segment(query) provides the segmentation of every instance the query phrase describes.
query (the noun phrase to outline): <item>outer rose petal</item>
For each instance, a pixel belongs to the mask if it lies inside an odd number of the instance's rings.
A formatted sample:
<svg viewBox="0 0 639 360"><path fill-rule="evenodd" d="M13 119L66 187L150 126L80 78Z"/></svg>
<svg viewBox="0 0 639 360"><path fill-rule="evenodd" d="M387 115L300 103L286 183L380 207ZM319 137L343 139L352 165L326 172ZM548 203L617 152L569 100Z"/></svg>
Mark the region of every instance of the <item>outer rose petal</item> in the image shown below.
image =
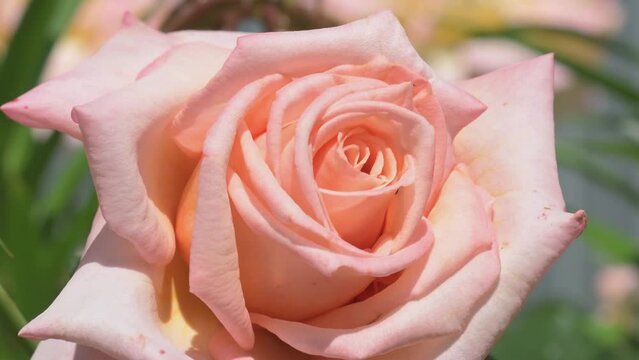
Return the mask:
<svg viewBox="0 0 639 360"><path fill-rule="evenodd" d="M496 240L493 226L491 220L492 214L482 196L481 190L466 176L461 168L452 172L445 185L435 207L429 216L435 235L434 245L428 256L419 260L406 269L396 281L378 293L365 300L335 309L306 322L313 325L328 328L353 329L369 323L407 302L427 296L434 289L462 268L477 255L490 249Z"/></svg>
<svg viewBox="0 0 639 360"><path fill-rule="evenodd" d="M79 268L60 295L48 309L22 329L20 335L25 337L38 339L57 338L89 346L118 359L155 360L161 354L166 354L167 359L189 359L161 330L156 308L156 291L154 284L161 274L161 270L146 263L140 258L129 243L118 236L105 226L89 248Z"/></svg>
<svg viewBox="0 0 639 360"><path fill-rule="evenodd" d="M455 140L457 158L468 164L478 184L486 189L495 197L494 220L497 230L502 268L498 287L486 304L480 309L460 338L441 355L441 359L482 359L523 304L530 291L551 264L582 231L586 223L586 214L582 211L572 214L563 212L564 203L558 181L554 148L554 130L552 118L553 88L553 57L547 55L524 63L509 67L463 83L462 87L488 105L488 109L479 119L463 129ZM418 349L406 359L418 359Z"/></svg>
<svg viewBox="0 0 639 360"><path fill-rule="evenodd" d="M228 51L214 46L201 43L191 43L172 48L145 70L142 78L118 91L103 96L91 102L74 108L73 117L79 124L82 130L91 171L98 194L103 215L115 232L130 240L148 262L168 263L172 257L175 246L174 233L172 224L181 192L194 165L185 159L167 134L167 126L175 113L188 97L204 86L207 80L215 74L226 58Z"/></svg>
<svg viewBox="0 0 639 360"><path fill-rule="evenodd" d="M446 123L451 136L455 137L459 131L478 117L486 110L486 106L477 99L457 86L444 81L440 79L433 79L433 89L439 100L446 119Z"/></svg>
<svg viewBox="0 0 639 360"><path fill-rule="evenodd" d="M461 83L462 87L488 105L488 109L480 118L463 129L454 140L455 154L459 162L469 165L478 185L482 186L495 198L512 191L533 192L554 208L563 208L564 203L558 179L554 142L553 101L553 68L554 63L552 55L546 55L524 63L504 68L489 74Z"/></svg>
<svg viewBox="0 0 639 360"><path fill-rule="evenodd" d="M260 96L281 87L287 80L277 73L259 80L244 88L234 96L208 133L201 162L197 188L198 194L191 242L189 279L191 291L206 303L219 319L237 342L245 348L250 349L254 343L254 336L240 283L238 258L234 227L227 191L227 171L233 143L240 122L249 111L251 106Z"/></svg>
<svg viewBox="0 0 639 360"><path fill-rule="evenodd" d="M479 310L459 339L437 359L483 359L497 339L521 307L535 284L540 280L546 270L574 239L580 235L586 224L586 213L580 210L575 215L556 210L544 210L543 203L533 198L511 196L507 198L497 199L495 206L495 219L497 223L498 239L502 245L501 253L502 269L498 287L485 305ZM513 241L506 246L509 240Z"/></svg>
<svg viewBox="0 0 639 360"><path fill-rule="evenodd" d="M62 340L53 339L40 342L31 360L49 360L53 359L58 360L114 360L113 358L103 353L91 348Z"/></svg>
<svg viewBox="0 0 639 360"><path fill-rule="evenodd" d="M389 314L370 324L354 329L339 329L321 328L297 322L291 322L272 318L258 314L252 314L253 322L269 330L296 348L306 353L340 359L366 359L416 342L424 338L434 338L459 332L474 309L481 304L496 282L499 271L499 261L496 246L491 250L485 251L476 256L460 270L429 294L420 299L406 303Z"/></svg>
<svg viewBox="0 0 639 360"><path fill-rule="evenodd" d="M428 339L429 344L446 334L454 334L448 338L448 344L461 332L471 318L477 304L485 300L496 283L499 267L492 224L481 191L466 176L462 170L458 170L452 173L432 214L436 238L435 248L431 250L430 259L413 264L390 286L366 300L345 306L309 321L305 325L271 320L255 315L258 323L272 330L285 341L298 348L313 354L342 358L363 358L382 353L418 340L420 335ZM409 306L418 306L421 310L413 309L412 318L401 318ZM389 329L389 324L397 325ZM445 303L446 308L439 307Z"/></svg>
<svg viewBox="0 0 639 360"><path fill-rule="evenodd" d="M241 88L251 82L270 74L278 73L288 77L298 77L328 70L338 65L349 64L364 64L380 56L384 57L391 63L403 65L415 72L428 78L432 76L432 71L413 48L397 19L389 12L384 12L338 27L305 31L264 33L247 35L239 38L237 45L224 67L208 85L198 98L193 101L180 119L180 128L186 128L191 124L199 122L198 118L213 105L225 102Z"/></svg>
<svg viewBox="0 0 639 360"><path fill-rule="evenodd" d="M86 60L73 70L38 86L17 99L2 106L2 110L12 119L31 127L55 129L67 133L76 138L81 138L80 128L71 120L71 111L73 107L90 101L133 82L140 71L150 62L174 46L189 42L205 42L229 49L234 47L236 39L241 33L211 31L195 33L187 31L168 34L163 34L151 29L129 16L125 17L124 28L111 39L93 56Z"/></svg>

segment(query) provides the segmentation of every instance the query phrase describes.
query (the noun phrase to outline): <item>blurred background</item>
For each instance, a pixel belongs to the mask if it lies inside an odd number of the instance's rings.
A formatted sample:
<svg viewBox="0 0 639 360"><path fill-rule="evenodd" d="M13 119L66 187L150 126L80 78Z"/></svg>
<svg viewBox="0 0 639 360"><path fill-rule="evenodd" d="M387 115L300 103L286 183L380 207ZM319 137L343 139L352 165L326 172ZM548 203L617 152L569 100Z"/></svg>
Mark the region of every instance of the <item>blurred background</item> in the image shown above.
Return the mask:
<svg viewBox="0 0 639 360"><path fill-rule="evenodd" d="M586 208L590 216L589 227L552 269L492 352L495 359L639 359L639 0L288 0L56 0L0 0L0 104L12 99L38 83L66 71L91 54L120 27L123 12L129 11L163 32L182 29L220 29L252 32L309 29L340 24L389 8L400 18L414 46L444 79L463 79L547 52L554 52L559 65L556 71L556 110L557 148L562 186L570 209ZM0 116L0 359L28 359L36 344L17 338L16 333L24 323L46 308L71 276L98 204L80 143L56 132L31 130Z"/></svg>

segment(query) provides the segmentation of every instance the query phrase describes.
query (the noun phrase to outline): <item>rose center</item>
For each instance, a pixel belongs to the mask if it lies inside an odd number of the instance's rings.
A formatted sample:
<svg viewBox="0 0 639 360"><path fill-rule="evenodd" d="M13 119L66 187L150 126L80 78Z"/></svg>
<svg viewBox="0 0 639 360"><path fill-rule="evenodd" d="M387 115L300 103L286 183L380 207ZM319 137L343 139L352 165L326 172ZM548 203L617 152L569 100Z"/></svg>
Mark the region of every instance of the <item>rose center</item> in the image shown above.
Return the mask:
<svg viewBox="0 0 639 360"><path fill-rule="evenodd" d="M356 128L348 130L339 131L335 137L320 148L316 153L314 161L316 180L320 188L338 191L356 191L369 190L387 185L396 174L396 162L393 152L383 140L363 128Z"/></svg>
<svg viewBox="0 0 639 360"><path fill-rule="evenodd" d="M373 143L366 141L370 134L360 132L350 131L346 133L339 131L337 141L338 145L337 147L338 155L346 161L355 169L363 173L386 180L386 176L381 172L384 168L384 155L381 149Z"/></svg>

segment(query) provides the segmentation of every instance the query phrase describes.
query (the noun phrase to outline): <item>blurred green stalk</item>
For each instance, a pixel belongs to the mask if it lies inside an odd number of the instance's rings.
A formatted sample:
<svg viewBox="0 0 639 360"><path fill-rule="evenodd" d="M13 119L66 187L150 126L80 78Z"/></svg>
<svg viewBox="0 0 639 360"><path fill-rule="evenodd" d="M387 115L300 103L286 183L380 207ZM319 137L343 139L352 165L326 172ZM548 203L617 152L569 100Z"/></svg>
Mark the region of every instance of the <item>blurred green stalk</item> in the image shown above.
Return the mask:
<svg viewBox="0 0 639 360"><path fill-rule="evenodd" d="M15 303L0 283L0 306L3 310L16 329L20 329L26 324L26 320L20 311Z"/></svg>
<svg viewBox="0 0 639 360"><path fill-rule="evenodd" d="M0 307L15 329L16 335L23 326L26 325L26 319L20 311L17 305L9 295L2 285L0 283ZM28 341L24 341L30 346L31 350L35 349L35 344Z"/></svg>
<svg viewBox="0 0 639 360"><path fill-rule="evenodd" d="M0 249L5 252L8 257L12 259L14 258L14 256L13 254L7 246L2 240L0 237Z"/></svg>
<svg viewBox="0 0 639 360"><path fill-rule="evenodd" d="M639 88L610 72L584 64L567 54L560 48L547 44L544 40L540 41L536 36L546 34L568 36L574 41L579 41L593 45L617 55L633 63L639 62L639 51L621 42L609 39L594 37L579 32L539 27L526 27L518 28L514 27L500 30L488 31L471 31L472 36L479 38L501 38L511 40L540 53L554 53L556 60L569 68L577 74L590 81L606 89L627 101L635 107L639 102Z"/></svg>

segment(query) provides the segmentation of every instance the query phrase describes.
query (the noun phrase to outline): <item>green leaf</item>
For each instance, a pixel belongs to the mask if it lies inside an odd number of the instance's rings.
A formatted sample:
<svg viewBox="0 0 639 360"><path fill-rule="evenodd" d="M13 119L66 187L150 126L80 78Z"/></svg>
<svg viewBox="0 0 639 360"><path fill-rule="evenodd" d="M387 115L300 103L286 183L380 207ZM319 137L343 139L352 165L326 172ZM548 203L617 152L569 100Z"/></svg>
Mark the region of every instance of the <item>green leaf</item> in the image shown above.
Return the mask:
<svg viewBox="0 0 639 360"><path fill-rule="evenodd" d="M14 328L9 320L0 312L0 359L15 360L29 360L33 351L33 346L27 341L16 336Z"/></svg>
<svg viewBox="0 0 639 360"><path fill-rule="evenodd" d="M55 1L45 0L31 0L26 10L8 48L7 54L0 68L0 79L3 83L12 85L0 87L0 100L4 101L9 100L35 85L44 67L45 62L54 43L66 28L80 0L59 0Z"/></svg>
<svg viewBox="0 0 639 360"><path fill-rule="evenodd" d="M598 354L604 350L602 346L590 340L585 328L589 321L589 315L585 312L574 307L561 303L546 303L536 306L527 308L511 324L501 339L496 345L492 352L497 358L525 360L561 360L566 359L599 360Z"/></svg>
<svg viewBox="0 0 639 360"><path fill-rule="evenodd" d="M46 169L62 144L63 137L62 133L53 130L44 142L35 142L32 156L27 168L25 176L31 187L35 188L43 178L45 169Z"/></svg>
<svg viewBox="0 0 639 360"><path fill-rule="evenodd" d="M532 26L513 26L499 31L516 37L529 36L532 34L564 38L573 41L578 41L590 44L630 62L635 62L639 63L639 50L631 44L620 41L610 37L604 36L594 35L567 28Z"/></svg>
<svg viewBox="0 0 639 360"><path fill-rule="evenodd" d="M583 234L583 238L587 244L599 253L604 255L607 259L616 262L630 262L639 263L639 247L635 244L634 239L624 234L602 222L592 218L590 218L587 226Z"/></svg>
<svg viewBox="0 0 639 360"><path fill-rule="evenodd" d="M605 88L615 94L628 101L630 105L635 106L639 103L639 88L622 78L610 72L586 65L565 52L564 48L550 46L546 41L540 40L537 37L541 28L509 28L493 31L476 31L471 33L477 37L505 38L519 43L531 49L540 53L555 53L556 60L568 67L576 73L586 79L596 84ZM604 47L629 55L633 60L637 56L636 50L628 48L622 43L607 42ZM597 39L591 38L589 42L601 44L604 43L604 39ZM580 39L588 38L588 35L580 34ZM570 32L563 31L564 36ZM553 30L545 29L547 32Z"/></svg>
<svg viewBox="0 0 639 360"><path fill-rule="evenodd" d="M622 346L627 339L627 335L623 327L605 323L592 319L586 329L588 334L599 343L611 348Z"/></svg>
<svg viewBox="0 0 639 360"><path fill-rule="evenodd" d="M618 140L607 141L597 140L586 140L582 141L582 146L588 149L600 152L605 154L628 159L639 163L639 143L632 141L618 139Z"/></svg>
<svg viewBox="0 0 639 360"><path fill-rule="evenodd" d="M36 213L35 218L39 221L43 221L59 214L70 201L78 185L88 174L88 166L83 149L78 149L71 155L69 160L56 174L51 183L47 184L47 191L40 201L37 202L35 206Z"/></svg>
<svg viewBox="0 0 639 360"><path fill-rule="evenodd" d="M0 249L2 249L9 258L13 259L14 257L13 253L10 250L7 246L2 240L0 237Z"/></svg>
<svg viewBox="0 0 639 360"><path fill-rule="evenodd" d="M9 320L14 329L16 334L26 323L25 317L20 311L17 305L9 295L2 285L0 283L0 309L5 317ZM28 342L28 344L31 344L32 349L36 349L32 342Z"/></svg>
<svg viewBox="0 0 639 360"><path fill-rule="evenodd" d="M16 176L20 176L25 170L33 152L33 140L29 129L21 126L17 126L10 128L10 136L4 150L2 157L2 172L4 177Z"/></svg>
<svg viewBox="0 0 639 360"><path fill-rule="evenodd" d="M60 288L59 282L52 278L51 268L43 265L41 260L53 255L45 245L49 240L44 229L33 222L33 202L36 185L35 177L39 177L39 159L35 152L41 150L40 146L32 137L28 128L10 121L0 113L0 236L15 256L14 261L0 260L0 279L4 292L12 295L11 302L17 303L23 315L29 318L42 311L56 295ZM80 0L31 0L9 45L5 57L0 65L0 104L10 100L38 84L46 60L55 42L64 31ZM15 325L23 321L13 313L0 310L0 359L27 359L32 350L16 335Z"/></svg>
<svg viewBox="0 0 639 360"><path fill-rule="evenodd" d="M26 323L25 317L22 314L16 304L6 291L0 283L0 307L3 311L5 315L9 318L16 329L16 332L23 327Z"/></svg>
<svg viewBox="0 0 639 360"><path fill-rule="evenodd" d="M52 269L51 277L57 279L62 283L66 283L68 274L77 266L81 247L84 243L91 228L94 216L98 207L98 199L96 193L92 190L89 195L80 206L74 211L70 211L67 217L70 221L61 222L61 227L54 239L55 246L50 257L48 259Z"/></svg>
<svg viewBox="0 0 639 360"><path fill-rule="evenodd" d="M557 144L557 157L560 165L570 168L581 173L589 180L607 189L616 194L633 206L639 206L639 190L632 184L592 156L586 153L578 147L567 144Z"/></svg>

